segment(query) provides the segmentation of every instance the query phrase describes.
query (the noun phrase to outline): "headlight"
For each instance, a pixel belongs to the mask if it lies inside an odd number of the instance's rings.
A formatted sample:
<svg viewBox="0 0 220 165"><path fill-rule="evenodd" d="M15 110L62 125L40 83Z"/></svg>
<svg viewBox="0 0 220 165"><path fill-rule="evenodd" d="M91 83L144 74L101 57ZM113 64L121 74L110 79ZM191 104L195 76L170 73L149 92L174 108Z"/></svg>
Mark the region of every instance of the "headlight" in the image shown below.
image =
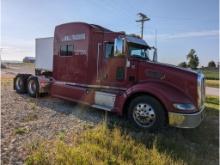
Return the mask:
<svg viewBox="0 0 220 165"><path fill-rule="evenodd" d="M191 110L191 111L196 109L196 108L193 104L187 103L183 103L179 104L173 104L174 107L179 110Z"/></svg>

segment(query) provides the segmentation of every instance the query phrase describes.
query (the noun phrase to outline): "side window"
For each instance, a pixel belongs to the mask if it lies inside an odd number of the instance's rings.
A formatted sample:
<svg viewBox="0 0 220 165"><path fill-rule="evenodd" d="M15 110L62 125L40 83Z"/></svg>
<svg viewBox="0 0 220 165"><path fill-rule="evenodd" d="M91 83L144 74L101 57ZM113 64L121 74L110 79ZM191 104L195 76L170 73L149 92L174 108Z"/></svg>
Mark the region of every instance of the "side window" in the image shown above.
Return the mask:
<svg viewBox="0 0 220 165"><path fill-rule="evenodd" d="M114 56L114 43L112 42L113 43L110 42L108 43L106 43L105 46L105 58L110 58Z"/></svg>
<svg viewBox="0 0 220 165"><path fill-rule="evenodd" d="M68 50L67 54L68 56L72 56L73 54L74 46L72 45L68 45L67 48L67 52Z"/></svg>
<svg viewBox="0 0 220 165"><path fill-rule="evenodd" d="M60 50L60 56L66 56L67 54L67 45L61 45Z"/></svg>
<svg viewBox="0 0 220 165"><path fill-rule="evenodd" d="M60 56L72 56L73 55L74 47L73 45L61 45L60 50Z"/></svg>

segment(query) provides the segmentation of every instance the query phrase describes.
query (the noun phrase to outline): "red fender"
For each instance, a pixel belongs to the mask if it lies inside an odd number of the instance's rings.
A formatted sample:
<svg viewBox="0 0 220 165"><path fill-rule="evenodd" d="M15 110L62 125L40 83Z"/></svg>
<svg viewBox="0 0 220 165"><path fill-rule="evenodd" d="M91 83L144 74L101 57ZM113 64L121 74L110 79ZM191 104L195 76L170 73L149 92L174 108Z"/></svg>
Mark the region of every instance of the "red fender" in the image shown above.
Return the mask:
<svg viewBox="0 0 220 165"><path fill-rule="evenodd" d="M123 111L127 104L133 96L135 96L143 94L147 94L152 96L158 99L162 104L168 113L169 112L180 112L173 107L173 103L190 103L196 105L188 96L181 91L174 87L168 84L159 82L146 82L148 83L143 83L135 85L125 91L122 95L118 97L116 105L116 110L121 116L123 113Z"/></svg>

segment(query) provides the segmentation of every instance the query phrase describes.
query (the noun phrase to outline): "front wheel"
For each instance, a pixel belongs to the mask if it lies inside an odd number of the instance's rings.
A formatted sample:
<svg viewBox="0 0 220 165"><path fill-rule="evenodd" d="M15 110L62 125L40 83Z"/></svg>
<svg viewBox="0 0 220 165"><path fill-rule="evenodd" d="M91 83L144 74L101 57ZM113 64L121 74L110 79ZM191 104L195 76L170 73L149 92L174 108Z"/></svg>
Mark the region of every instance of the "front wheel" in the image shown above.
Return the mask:
<svg viewBox="0 0 220 165"><path fill-rule="evenodd" d="M157 130L165 126L166 122L166 114L164 109L160 102L153 97L147 95L143 95L135 98L132 100L128 108L128 117L131 122L136 126L140 128L143 128L147 130L151 130L152 131Z"/></svg>

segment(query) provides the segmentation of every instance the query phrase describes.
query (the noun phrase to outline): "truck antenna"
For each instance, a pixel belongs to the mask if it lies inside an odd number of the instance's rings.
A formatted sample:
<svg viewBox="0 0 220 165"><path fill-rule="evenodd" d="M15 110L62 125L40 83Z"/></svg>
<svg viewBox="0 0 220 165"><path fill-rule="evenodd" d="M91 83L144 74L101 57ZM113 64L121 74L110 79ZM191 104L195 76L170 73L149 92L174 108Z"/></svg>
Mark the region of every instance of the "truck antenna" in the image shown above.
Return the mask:
<svg viewBox="0 0 220 165"><path fill-rule="evenodd" d="M157 29L155 29L155 46L157 49Z"/></svg>
<svg viewBox="0 0 220 165"><path fill-rule="evenodd" d="M149 21L150 19L150 18L146 16L146 15L142 13L138 13L138 17L139 15L140 19L135 21L137 22L141 22L141 37L143 40L143 36L144 24L145 21Z"/></svg>

